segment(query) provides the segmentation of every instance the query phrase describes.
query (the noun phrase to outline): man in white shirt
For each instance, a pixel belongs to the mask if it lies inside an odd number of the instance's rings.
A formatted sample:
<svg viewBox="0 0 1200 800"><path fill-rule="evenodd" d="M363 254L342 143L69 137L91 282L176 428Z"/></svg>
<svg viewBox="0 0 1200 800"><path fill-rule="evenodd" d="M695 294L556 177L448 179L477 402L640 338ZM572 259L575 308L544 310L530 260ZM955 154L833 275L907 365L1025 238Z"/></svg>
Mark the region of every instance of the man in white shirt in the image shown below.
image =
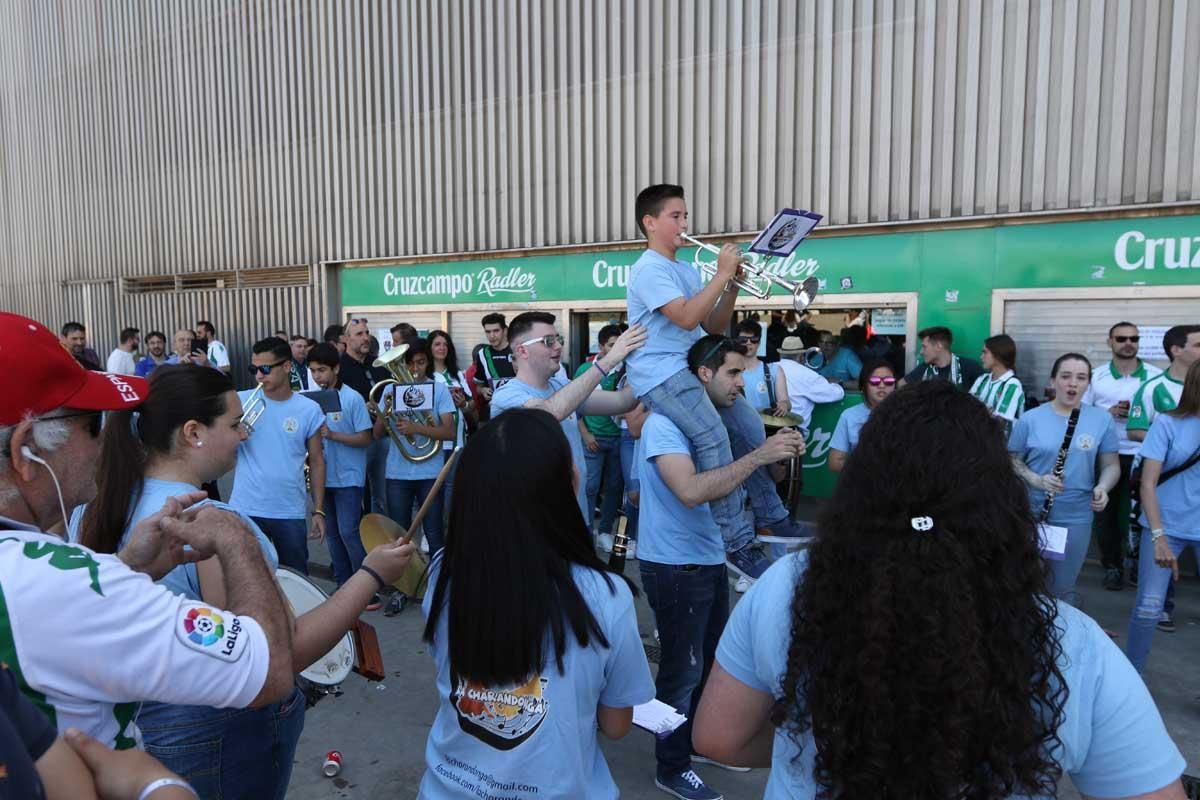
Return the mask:
<svg viewBox="0 0 1200 800"><path fill-rule="evenodd" d="M197 338L203 340L206 344L206 356L209 364L227 374L230 374L231 367L227 349L224 344L216 339L216 331L211 322L202 320L196 323L195 333Z"/></svg>
<svg viewBox="0 0 1200 800"><path fill-rule="evenodd" d="M801 432L807 437L814 404L838 402L845 398L845 391L841 385L831 382L800 362L806 349L800 337L790 336L785 338L779 349L780 359L779 366L785 373L792 413L802 418Z"/></svg>
<svg viewBox="0 0 1200 800"><path fill-rule="evenodd" d="M42 531L63 531L66 510L94 499L101 413L136 410L149 390L145 379L85 371L41 324L15 314L0 313L0 371L24 376L0 395L0 636L0 653L24 692L63 731L73 726L120 750L140 746L140 735L134 720L140 701L241 708L278 702L292 692L291 620L251 531L234 515L212 508L184 514L184 508L204 498L202 491L171 499L160 513L146 519L131 545L114 556L99 554ZM224 566L228 611L191 601L151 582L182 562L216 554Z"/></svg>
<svg viewBox="0 0 1200 800"><path fill-rule="evenodd" d="M1112 352L1112 360L1094 368L1083 402L1109 411L1118 432L1121 477L1110 496L1109 503L1105 510L1095 514L1094 527L1105 573L1103 584L1105 589L1117 591L1124 587L1125 538L1128 534L1128 515L1119 511L1128 501L1129 479L1132 463L1141 443L1130 438L1127 429L1132 398L1144 382L1160 374L1162 370L1138 358L1140 339L1138 327L1131 322L1119 322L1110 328L1107 342Z"/></svg>
<svg viewBox="0 0 1200 800"><path fill-rule="evenodd" d="M124 375L136 375L136 362L132 354L139 348L139 339L140 329L129 327L120 331L118 347L112 351L107 360L106 372Z"/></svg>

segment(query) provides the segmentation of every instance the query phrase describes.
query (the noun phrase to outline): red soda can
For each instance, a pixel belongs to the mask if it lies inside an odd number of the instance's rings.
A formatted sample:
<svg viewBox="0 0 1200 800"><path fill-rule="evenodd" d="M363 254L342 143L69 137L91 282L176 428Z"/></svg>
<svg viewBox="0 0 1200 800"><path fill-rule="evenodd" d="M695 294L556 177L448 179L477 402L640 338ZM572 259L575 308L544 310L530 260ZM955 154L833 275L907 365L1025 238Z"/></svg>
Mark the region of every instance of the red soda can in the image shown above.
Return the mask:
<svg viewBox="0 0 1200 800"><path fill-rule="evenodd" d="M323 772L326 776L331 778L336 776L341 772L343 758L341 753L336 750L331 750L326 754L323 766Z"/></svg>

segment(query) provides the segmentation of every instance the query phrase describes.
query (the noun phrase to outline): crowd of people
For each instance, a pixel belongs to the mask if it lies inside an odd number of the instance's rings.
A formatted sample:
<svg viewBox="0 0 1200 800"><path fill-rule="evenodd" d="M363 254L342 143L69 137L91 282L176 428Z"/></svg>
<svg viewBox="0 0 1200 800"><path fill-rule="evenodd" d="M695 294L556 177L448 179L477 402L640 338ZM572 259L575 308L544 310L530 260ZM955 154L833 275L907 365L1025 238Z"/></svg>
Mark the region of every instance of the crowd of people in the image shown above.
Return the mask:
<svg viewBox="0 0 1200 800"><path fill-rule="evenodd" d="M905 373L892 344L857 313L835 335L790 312L764 323L734 316L741 252L725 245L707 285L678 257L689 217L682 187L662 184L642 190L635 215L647 246L628 277L628 322L601 327L593 356L568 373L556 317L543 311L482 317L487 343L461 359L448 332L394 325L384 357L364 318L330 326L318 341L282 330L249 345L254 390L236 391L227 349L207 320L174 333L171 356L163 333L127 328L103 370L79 322L53 332L21 316L0 313L0 365L24 378L0 397L0 648L5 660L0 742L10 779L55 798L284 797L307 706L294 677L331 649L364 611L400 612L404 598L392 587L424 549L429 555L424 636L435 666L438 707L427 741L420 797L618 797L596 734L619 739L631 729L634 707L658 698L687 719L654 743L654 784L682 800L720 800L694 767L771 768L766 797L921 798L1051 796L1064 773L1088 796L1181 800L1183 760L1141 678L1155 630L1170 631L1171 590L1182 551L1200 541L1200 325L1168 329L1165 372L1139 359L1138 327L1119 321L1108 333L1113 359L1097 367L1077 352L1056 359L1043 403L1016 379L1017 346L1007 334L988 338L978 361L956 353L947 327L920 331L922 364ZM847 389L862 395L838 420L828 460L838 485L813 524L796 522L779 484L804 453L814 405L845 400ZM1109 590L1137 584L1124 651L1079 608L1075 585L1095 529ZM275 576L281 566L307 576L310 539L325 539L337 589L313 610L295 616ZM418 536L366 550L360 529L373 512ZM633 609L641 596L652 611L661 658L652 676ZM625 537L636 581L603 556ZM232 472L232 493L222 502L215 482ZM731 611L730 585L747 593Z"/></svg>

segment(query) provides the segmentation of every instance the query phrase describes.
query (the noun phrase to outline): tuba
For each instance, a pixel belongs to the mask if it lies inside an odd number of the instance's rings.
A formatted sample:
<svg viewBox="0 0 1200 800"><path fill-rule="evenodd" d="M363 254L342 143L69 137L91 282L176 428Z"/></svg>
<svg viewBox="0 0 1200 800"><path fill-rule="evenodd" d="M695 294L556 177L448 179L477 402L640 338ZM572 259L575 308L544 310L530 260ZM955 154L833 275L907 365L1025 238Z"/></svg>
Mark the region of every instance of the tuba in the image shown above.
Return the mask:
<svg viewBox="0 0 1200 800"><path fill-rule="evenodd" d="M431 427L437 425L438 421L432 412L422 412L403 410L398 411L394 406L395 392L389 392L380 403L380 396L391 386L417 383L404 363L403 357L409 346L401 345L387 351L374 361L373 366L386 368L393 377L374 383L367 398L384 416L388 433L404 458L414 464L426 461L442 453L443 442L424 435L402 435L390 419L398 414L403 414L415 423Z"/></svg>

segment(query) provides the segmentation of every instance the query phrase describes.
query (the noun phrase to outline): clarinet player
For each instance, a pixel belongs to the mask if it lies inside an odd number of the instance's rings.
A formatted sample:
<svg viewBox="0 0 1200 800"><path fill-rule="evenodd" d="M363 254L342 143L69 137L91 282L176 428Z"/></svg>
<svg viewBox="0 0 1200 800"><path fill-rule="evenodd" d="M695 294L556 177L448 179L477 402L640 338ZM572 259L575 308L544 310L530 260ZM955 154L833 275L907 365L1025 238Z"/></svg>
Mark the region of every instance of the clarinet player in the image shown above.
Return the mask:
<svg viewBox="0 0 1200 800"><path fill-rule="evenodd" d="M1019 418L1013 426L1008 445L1015 469L1028 486L1032 510L1042 523L1067 529L1065 553L1048 555L1052 576L1051 590L1055 597L1074 603L1074 587L1090 542L1093 515L1107 507L1108 495L1120 478L1118 438L1110 415L1104 410L1081 404L1093 369L1088 359L1076 352L1059 356L1052 368L1053 401L1030 411Z"/></svg>

